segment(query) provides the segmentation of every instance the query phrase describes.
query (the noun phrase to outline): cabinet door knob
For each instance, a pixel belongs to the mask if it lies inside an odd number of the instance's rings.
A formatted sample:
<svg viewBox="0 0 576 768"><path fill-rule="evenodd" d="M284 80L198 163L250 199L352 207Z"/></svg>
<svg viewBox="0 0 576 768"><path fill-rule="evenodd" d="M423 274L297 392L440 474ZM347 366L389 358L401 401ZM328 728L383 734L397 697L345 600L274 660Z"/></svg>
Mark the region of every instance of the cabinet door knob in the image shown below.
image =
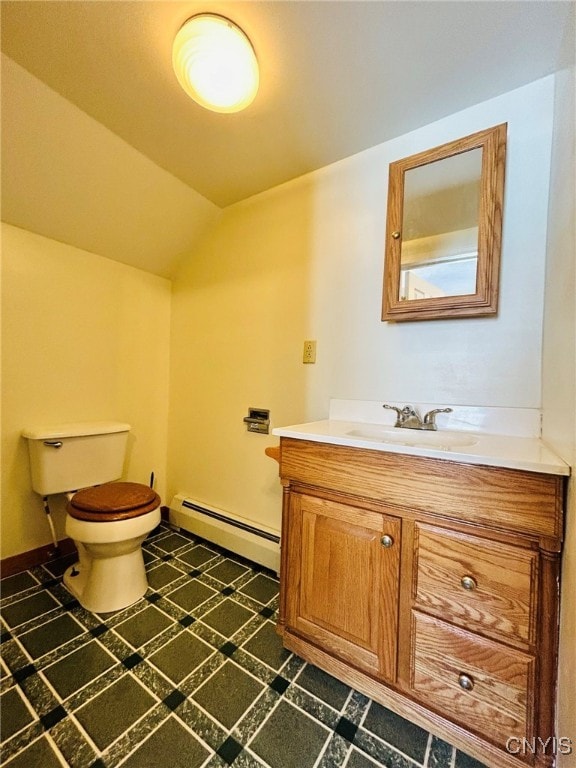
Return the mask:
<svg viewBox="0 0 576 768"><path fill-rule="evenodd" d="M391 536L386 534L381 537L381 543L383 547L388 548L392 547L394 543L394 539Z"/></svg>
<svg viewBox="0 0 576 768"><path fill-rule="evenodd" d="M463 673L461 673L458 678L458 682L461 688L465 690L470 691L474 688L474 681L472 677Z"/></svg>
<svg viewBox="0 0 576 768"><path fill-rule="evenodd" d="M477 582L472 576L466 575L461 578L461 586L466 590L471 591L477 588Z"/></svg>
<svg viewBox="0 0 576 768"><path fill-rule="evenodd" d="M400 238L401 234L399 231L394 231L391 236L392 236L393 240L394 238L395 240Z"/></svg>

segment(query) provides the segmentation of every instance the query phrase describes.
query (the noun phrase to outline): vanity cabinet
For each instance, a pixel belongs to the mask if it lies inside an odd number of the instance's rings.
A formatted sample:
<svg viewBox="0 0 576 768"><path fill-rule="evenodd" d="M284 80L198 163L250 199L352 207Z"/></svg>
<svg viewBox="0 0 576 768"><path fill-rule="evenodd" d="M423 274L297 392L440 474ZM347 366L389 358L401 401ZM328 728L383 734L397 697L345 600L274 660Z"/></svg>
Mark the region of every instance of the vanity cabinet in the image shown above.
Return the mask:
<svg viewBox="0 0 576 768"><path fill-rule="evenodd" d="M494 768L525 764L551 768L555 756L541 744L555 734L554 719L558 631L559 576L564 478L557 475L485 466L281 437L280 474L284 490L279 631L287 648ZM519 744L536 746L519 750Z"/></svg>

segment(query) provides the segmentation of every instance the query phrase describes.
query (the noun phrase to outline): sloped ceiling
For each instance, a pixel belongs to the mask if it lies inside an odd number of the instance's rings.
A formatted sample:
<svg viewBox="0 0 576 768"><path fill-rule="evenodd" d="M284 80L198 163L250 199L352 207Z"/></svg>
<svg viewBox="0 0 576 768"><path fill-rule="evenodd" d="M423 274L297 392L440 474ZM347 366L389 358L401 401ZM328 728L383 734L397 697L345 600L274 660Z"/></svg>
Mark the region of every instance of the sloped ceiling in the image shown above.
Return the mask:
<svg viewBox="0 0 576 768"><path fill-rule="evenodd" d="M561 1L527 2L456 2L336 1L140 2L85 0L38 2L2 0L3 97L3 220L161 274L172 275L181 253L186 252L223 207L558 70L562 45L573 28L573 4ZM201 109L182 92L171 70L171 46L174 35L186 18L206 10L227 16L241 26L252 40L261 66L261 89L254 103L243 113L225 116Z"/></svg>

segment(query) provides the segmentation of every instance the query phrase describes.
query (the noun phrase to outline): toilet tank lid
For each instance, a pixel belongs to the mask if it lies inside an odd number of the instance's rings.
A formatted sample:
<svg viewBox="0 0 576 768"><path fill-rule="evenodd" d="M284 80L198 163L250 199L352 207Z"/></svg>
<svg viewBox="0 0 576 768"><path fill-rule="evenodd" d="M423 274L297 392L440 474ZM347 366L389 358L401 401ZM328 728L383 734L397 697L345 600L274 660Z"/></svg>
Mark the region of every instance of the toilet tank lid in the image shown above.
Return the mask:
<svg viewBox="0 0 576 768"><path fill-rule="evenodd" d="M123 422L109 421L96 421L92 422L67 423L52 425L45 425L22 430L22 436L28 439L35 440L42 440L75 437L101 435L120 432L128 432L132 427L128 424Z"/></svg>

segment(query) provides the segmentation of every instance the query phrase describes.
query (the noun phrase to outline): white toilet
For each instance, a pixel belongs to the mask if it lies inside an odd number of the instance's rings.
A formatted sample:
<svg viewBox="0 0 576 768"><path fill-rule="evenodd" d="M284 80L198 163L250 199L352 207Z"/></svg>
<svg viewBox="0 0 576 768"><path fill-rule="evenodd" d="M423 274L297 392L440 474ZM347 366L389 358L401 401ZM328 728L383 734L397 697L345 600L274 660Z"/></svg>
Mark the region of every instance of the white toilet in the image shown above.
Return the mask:
<svg viewBox="0 0 576 768"><path fill-rule="evenodd" d="M33 489L46 499L50 494L65 493L68 497L65 531L75 541L80 561L64 573L64 584L85 609L98 613L117 611L134 603L144 595L148 587L141 546L146 537L160 522L160 497L149 486L131 482L111 482L121 477L130 425L118 422L78 423L24 430L23 435L28 441Z"/></svg>

